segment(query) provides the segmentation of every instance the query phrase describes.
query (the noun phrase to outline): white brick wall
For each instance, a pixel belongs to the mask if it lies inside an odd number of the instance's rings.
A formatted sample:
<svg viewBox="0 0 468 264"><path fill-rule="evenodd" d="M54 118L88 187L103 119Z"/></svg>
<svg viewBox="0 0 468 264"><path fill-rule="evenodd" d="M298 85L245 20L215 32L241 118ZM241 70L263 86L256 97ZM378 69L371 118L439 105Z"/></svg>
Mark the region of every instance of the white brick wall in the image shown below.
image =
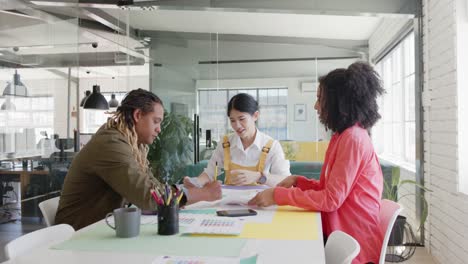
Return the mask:
<svg viewBox="0 0 468 264"><path fill-rule="evenodd" d="M423 109L429 113L424 120L425 134L425 152L426 156L425 163L425 174L427 186L435 191L427 196L430 201L430 220L427 226L428 232L426 244L432 254L439 263L467 263L468 257L468 197L457 192L458 176L458 162L462 162L458 157L458 117L457 110L458 100L457 93L458 85L457 81L456 22L456 0L424 0L424 21L423 25L425 35L423 41L424 61L425 65L424 92L429 99Z"/></svg>
<svg viewBox="0 0 468 264"><path fill-rule="evenodd" d="M457 60L457 12L461 11L459 6L467 6L466 0L423 0L423 84L424 88L423 97L424 122L423 126L424 134L424 171L426 186L432 189L432 193L425 195L430 204L429 218L426 224L426 247L434 257L435 261L439 263L468 263L468 196L458 192L458 162L467 162L458 158L458 137L459 128L457 107L458 103ZM399 23L382 23L369 41L370 58L380 50L385 43L394 33L398 32ZM414 203L405 199L403 203L407 212L414 209ZM407 177L412 177L407 173L401 173ZM460 5L461 1L465 1L464 5ZM402 192L410 191L405 188ZM385 39L378 38L383 35Z"/></svg>

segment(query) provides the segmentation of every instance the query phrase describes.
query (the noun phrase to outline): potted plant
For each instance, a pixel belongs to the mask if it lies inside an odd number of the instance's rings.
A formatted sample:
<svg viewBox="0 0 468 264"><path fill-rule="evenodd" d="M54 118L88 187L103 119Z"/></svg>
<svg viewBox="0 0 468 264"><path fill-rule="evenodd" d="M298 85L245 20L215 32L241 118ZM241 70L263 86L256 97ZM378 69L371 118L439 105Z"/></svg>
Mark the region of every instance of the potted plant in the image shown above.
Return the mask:
<svg viewBox="0 0 468 264"><path fill-rule="evenodd" d="M428 214L428 204L425 198L424 194L418 195L412 193L406 194L400 197L398 195L398 190L404 185L413 185L418 188L427 192L431 192L433 191L419 184L413 180L400 180L400 168L395 166L392 170L392 175L391 179L384 180L384 184L383 197L385 199L391 200L398 203L402 198L413 195L417 198L421 198L423 202L422 209L422 213L419 225L418 230L423 226L427 218ZM390 236L388 246L395 246L403 244L403 238L404 230L406 223L406 217L399 215L395 223Z"/></svg>
<svg viewBox="0 0 468 264"><path fill-rule="evenodd" d="M187 164L193 163L193 144L191 136L193 127L193 122L187 117L165 111L164 114L164 119L161 125L161 132L155 140L149 147L148 159L152 168L153 174L159 181L173 184L179 182L183 176Z"/></svg>

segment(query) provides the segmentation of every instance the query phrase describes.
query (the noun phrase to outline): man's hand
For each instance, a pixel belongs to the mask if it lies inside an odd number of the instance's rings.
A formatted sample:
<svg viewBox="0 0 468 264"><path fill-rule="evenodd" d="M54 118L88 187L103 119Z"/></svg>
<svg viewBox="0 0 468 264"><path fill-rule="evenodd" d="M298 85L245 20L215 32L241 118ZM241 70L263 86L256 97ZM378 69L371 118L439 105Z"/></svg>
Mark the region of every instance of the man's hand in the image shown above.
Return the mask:
<svg viewBox="0 0 468 264"><path fill-rule="evenodd" d="M282 187L289 188L295 185L296 185L297 180L298 176L296 175L293 175L289 176L282 181L277 184L277 187Z"/></svg>
<svg viewBox="0 0 468 264"><path fill-rule="evenodd" d="M188 188L192 188L196 187L201 188L202 186L199 181L198 178L199 177L191 177L185 176L183 180L184 187Z"/></svg>
<svg viewBox="0 0 468 264"><path fill-rule="evenodd" d="M238 169L240 170L231 170L231 173L230 184L235 185L247 185L252 184L257 182L261 176L260 172Z"/></svg>
<svg viewBox="0 0 468 264"><path fill-rule="evenodd" d="M261 207L267 207L276 204L275 200L274 199L274 188L270 188L259 193L253 198L248 202L248 205L255 205Z"/></svg>
<svg viewBox="0 0 468 264"><path fill-rule="evenodd" d="M205 186L201 188L195 187L186 187L189 193L188 196L188 203L193 203L201 201L213 201L221 199L222 195L221 184L219 181L216 181L205 184Z"/></svg>

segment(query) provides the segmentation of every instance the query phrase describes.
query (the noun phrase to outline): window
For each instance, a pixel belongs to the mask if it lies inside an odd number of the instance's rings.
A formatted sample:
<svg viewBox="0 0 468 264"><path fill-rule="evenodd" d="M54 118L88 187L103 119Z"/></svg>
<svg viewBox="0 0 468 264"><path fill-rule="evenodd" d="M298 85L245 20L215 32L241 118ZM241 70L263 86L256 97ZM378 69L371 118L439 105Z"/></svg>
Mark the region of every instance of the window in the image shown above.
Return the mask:
<svg viewBox="0 0 468 264"><path fill-rule="evenodd" d="M213 140L220 140L226 134L232 130L228 121L227 114L227 105L230 99L235 95L239 93L247 93L253 96L259 104L260 112L260 116L257 125L260 130L265 133L278 140L283 140L287 139L287 97L288 95L287 88L264 88L260 89L233 89L209 90L199 89L199 101L200 127L204 131L210 128Z"/></svg>
<svg viewBox="0 0 468 264"><path fill-rule="evenodd" d="M380 100L380 113L382 117L377 124L374 130L374 141L378 154L382 157L398 163L408 163L414 165L416 148L415 141L415 74L414 33L411 33L375 66L382 79L386 92Z"/></svg>
<svg viewBox="0 0 468 264"><path fill-rule="evenodd" d="M468 96L468 74L468 50L462 47L468 47L468 24L467 20L468 8L468 1L465 1L464 6L460 0L456 6L456 33L455 37L456 41L456 47L458 47L455 52L456 60L456 75L458 104L455 106L457 109L457 116L454 118L457 122L457 130L458 136L457 140L458 160L458 191L468 196L468 163L464 160L468 155L468 108L467 104Z"/></svg>
<svg viewBox="0 0 468 264"><path fill-rule="evenodd" d="M6 158L8 153L14 153L15 157L28 156L42 154L43 150L41 143L41 139L45 139L52 136L54 132L54 98L51 96L31 96L29 97L4 97L0 98L0 105L2 105L0 112L0 147L1 153L0 158Z"/></svg>
<svg viewBox="0 0 468 264"><path fill-rule="evenodd" d="M116 110L111 108L112 109L106 110L100 110L84 109L83 114L83 128L81 132L82 133L94 133L108 120L106 119L110 116L105 112ZM119 103L122 101L126 94L126 92L123 92L119 93L113 93L116 95L116 99ZM102 93L108 102L110 101L112 93Z"/></svg>

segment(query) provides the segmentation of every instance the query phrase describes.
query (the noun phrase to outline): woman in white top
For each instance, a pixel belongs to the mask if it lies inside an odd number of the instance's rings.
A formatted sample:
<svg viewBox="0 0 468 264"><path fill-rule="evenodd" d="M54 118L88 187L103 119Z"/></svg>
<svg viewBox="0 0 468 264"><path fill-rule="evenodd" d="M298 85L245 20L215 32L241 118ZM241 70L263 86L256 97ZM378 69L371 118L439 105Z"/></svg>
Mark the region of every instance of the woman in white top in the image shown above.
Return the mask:
<svg viewBox="0 0 468 264"><path fill-rule="evenodd" d="M218 145L203 173L195 178L184 177L184 184L187 188L193 185L200 187L215 179L215 173L220 174L223 167L226 175L225 184L236 185L246 185L265 184L269 186L275 186L286 177L290 175L289 165L289 161L285 159L284 153L281 146L278 141L265 134L258 130L255 123L259 117L258 104L256 100L251 96L244 93L240 93L231 98L228 104L227 114L230 119L231 126L235 133L229 136L225 136L222 143Z"/></svg>

